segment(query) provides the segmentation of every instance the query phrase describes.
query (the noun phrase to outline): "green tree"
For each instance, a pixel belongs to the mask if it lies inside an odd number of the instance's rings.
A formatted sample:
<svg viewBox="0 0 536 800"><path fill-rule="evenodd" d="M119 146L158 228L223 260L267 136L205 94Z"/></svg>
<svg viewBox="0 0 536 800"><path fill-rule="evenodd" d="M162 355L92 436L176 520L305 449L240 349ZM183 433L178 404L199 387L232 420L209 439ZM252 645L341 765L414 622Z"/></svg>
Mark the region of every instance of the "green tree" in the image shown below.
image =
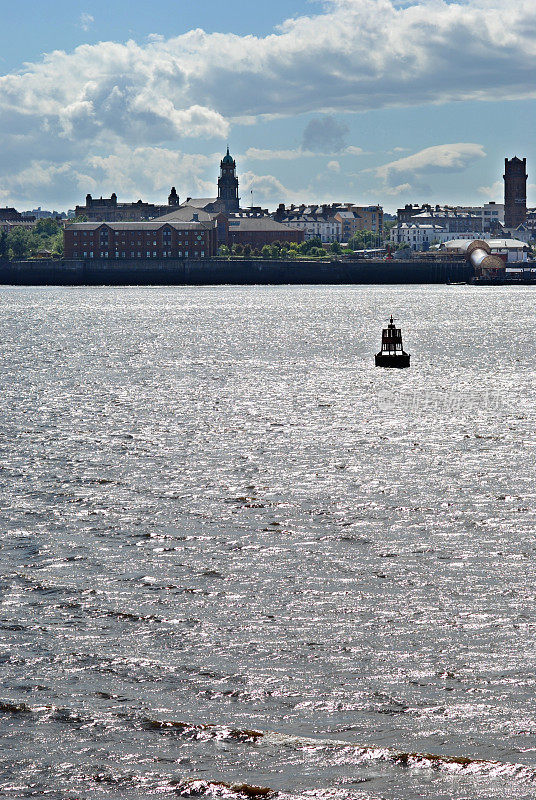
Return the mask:
<svg viewBox="0 0 536 800"><path fill-rule="evenodd" d="M252 250L250 245L249 244L245 244L243 248L243 255L245 258L249 258L251 256L251 252Z"/></svg>
<svg viewBox="0 0 536 800"><path fill-rule="evenodd" d="M271 258L274 259L279 259L281 253L279 244L278 242L274 242L271 246L270 248L271 252Z"/></svg>
<svg viewBox="0 0 536 800"><path fill-rule="evenodd" d="M241 244L234 244L232 248L233 255L240 256L242 256L244 248Z"/></svg>
<svg viewBox="0 0 536 800"><path fill-rule="evenodd" d="M230 251L228 246L224 244L223 244L219 246L218 251L218 256L224 257L228 257L230 255Z"/></svg>
<svg viewBox="0 0 536 800"><path fill-rule="evenodd" d="M28 256L30 251L31 242L29 234L24 228L18 226L10 230L7 238L8 248L11 254L11 259L20 260Z"/></svg>
<svg viewBox="0 0 536 800"><path fill-rule="evenodd" d="M375 232L367 230L358 231L348 240L348 246L353 250L361 250L373 247L378 244L378 236Z"/></svg>
<svg viewBox="0 0 536 800"><path fill-rule="evenodd" d="M266 244L262 247L261 254L263 259L270 259L272 256L272 251L270 245Z"/></svg>
<svg viewBox="0 0 536 800"><path fill-rule="evenodd" d="M52 249L53 255L60 257L64 256L64 242L63 231L59 231L53 238L52 245Z"/></svg>
<svg viewBox="0 0 536 800"><path fill-rule="evenodd" d="M6 259L8 255L8 249L7 234L5 230L1 230L0 233L0 259Z"/></svg>
<svg viewBox="0 0 536 800"><path fill-rule="evenodd" d="M336 241L330 244L328 249L330 253L338 255L342 253L342 249L340 243Z"/></svg>
<svg viewBox="0 0 536 800"><path fill-rule="evenodd" d="M40 236L48 237L55 236L61 229L62 231L62 226L53 218L43 218L38 220L34 228L34 232Z"/></svg>

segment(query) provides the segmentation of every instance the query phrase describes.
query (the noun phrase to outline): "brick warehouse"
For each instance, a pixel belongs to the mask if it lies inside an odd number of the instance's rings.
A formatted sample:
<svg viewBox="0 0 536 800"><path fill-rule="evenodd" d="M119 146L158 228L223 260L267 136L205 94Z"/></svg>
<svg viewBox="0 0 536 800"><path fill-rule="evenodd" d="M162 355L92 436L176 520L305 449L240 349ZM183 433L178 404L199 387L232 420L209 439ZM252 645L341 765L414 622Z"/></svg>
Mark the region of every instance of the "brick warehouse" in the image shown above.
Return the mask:
<svg viewBox="0 0 536 800"><path fill-rule="evenodd" d="M152 259L209 258L217 253L217 232L213 222L160 222L156 220L151 222L124 222L110 223L96 222L74 223L64 229L64 257L68 259L107 259L111 260L130 259Z"/></svg>

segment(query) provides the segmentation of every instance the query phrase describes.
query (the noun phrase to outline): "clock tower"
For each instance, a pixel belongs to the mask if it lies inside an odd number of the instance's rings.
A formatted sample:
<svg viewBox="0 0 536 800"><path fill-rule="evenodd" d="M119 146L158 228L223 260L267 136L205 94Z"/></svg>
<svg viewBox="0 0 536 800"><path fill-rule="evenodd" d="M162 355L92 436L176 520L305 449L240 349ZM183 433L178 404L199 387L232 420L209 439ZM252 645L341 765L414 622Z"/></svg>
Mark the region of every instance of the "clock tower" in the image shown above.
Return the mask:
<svg viewBox="0 0 536 800"><path fill-rule="evenodd" d="M239 182L236 173L236 163L229 152L229 147L227 147L227 152L220 164L220 176L218 180L218 200L226 213L234 213L239 211L239 203L238 188Z"/></svg>

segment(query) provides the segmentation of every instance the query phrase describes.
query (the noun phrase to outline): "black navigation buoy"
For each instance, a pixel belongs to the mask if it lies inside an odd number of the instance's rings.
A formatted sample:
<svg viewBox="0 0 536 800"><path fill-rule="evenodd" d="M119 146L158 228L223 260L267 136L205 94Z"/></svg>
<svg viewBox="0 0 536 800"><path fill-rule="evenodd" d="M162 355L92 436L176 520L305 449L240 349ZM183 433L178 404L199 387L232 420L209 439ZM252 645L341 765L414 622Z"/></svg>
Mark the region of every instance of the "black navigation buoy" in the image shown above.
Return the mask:
<svg viewBox="0 0 536 800"><path fill-rule="evenodd" d="M398 368L406 368L410 366L410 355L403 350L401 329L395 327L392 314L388 327L382 330L382 342L381 351L375 357L375 364L377 367Z"/></svg>

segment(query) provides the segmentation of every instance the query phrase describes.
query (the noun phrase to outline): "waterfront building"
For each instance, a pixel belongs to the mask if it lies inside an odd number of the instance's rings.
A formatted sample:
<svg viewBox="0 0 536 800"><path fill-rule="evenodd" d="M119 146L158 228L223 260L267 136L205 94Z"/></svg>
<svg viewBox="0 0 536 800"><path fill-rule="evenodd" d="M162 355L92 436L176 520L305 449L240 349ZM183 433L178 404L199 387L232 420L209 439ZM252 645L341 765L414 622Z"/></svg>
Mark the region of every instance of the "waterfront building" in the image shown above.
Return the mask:
<svg viewBox="0 0 536 800"><path fill-rule="evenodd" d="M492 254L496 255L500 255L505 263L520 262L527 261L530 248L525 242L515 238L488 238L483 240L487 243ZM467 239L454 239L444 243L441 248L451 253L456 253L465 254L467 250Z"/></svg>
<svg viewBox="0 0 536 800"><path fill-rule="evenodd" d="M349 203L340 206L333 206L335 219L341 223L341 241L348 242L353 235L359 231L371 231L377 234L383 233L383 210L381 206L356 206Z"/></svg>
<svg viewBox="0 0 536 800"><path fill-rule="evenodd" d="M308 205L302 204L298 206L293 204L287 207L283 204L279 205L276 211L272 215L274 219L282 224L303 230L306 240L320 238L323 243L340 242L346 242L358 231L371 231L377 234L383 234L383 208L377 205L361 206L350 203L333 203L318 205L312 204Z"/></svg>
<svg viewBox="0 0 536 800"><path fill-rule="evenodd" d="M526 189L527 183L526 158L521 160L516 156L510 160L505 158L504 186L505 198L504 202L505 208L505 216L504 223L506 228L513 228L525 223L527 213L526 202Z"/></svg>
<svg viewBox="0 0 536 800"><path fill-rule="evenodd" d="M440 244L452 239L454 234L446 227L440 224L434 223L412 223L403 222L392 227L390 234L390 241L394 247L399 247L403 245L408 245L414 251L427 251L431 246ZM482 237L481 231L465 231L456 233L456 238L467 240L474 240Z"/></svg>
<svg viewBox="0 0 536 800"><path fill-rule="evenodd" d="M209 212L200 207L191 204L187 202L169 213L159 218L159 222L163 222L167 221L174 222L210 222L216 226L218 245L223 244L227 244L228 238L228 216L222 212Z"/></svg>
<svg viewBox="0 0 536 800"><path fill-rule="evenodd" d="M324 243L338 242L342 241L342 226L341 221L337 219L330 205L291 206L287 208L281 203L272 218L280 224L289 228L302 231L306 241L317 237Z"/></svg>
<svg viewBox="0 0 536 800"><path fill-rule="evenodd" d="M403 208L397 209L397 220L398 224L406 222L429 223L441 220L439 224L445 224L452 228L453 232L462 232L464 228L468 230L480 230L484 232L496 230L499 225L504 224L504 205L491 201L481 206L465 206L435 205L425 204L421 205L413 204L408 204Z"/></svg>
<svg viewBox="0 0 536 800"><path fill-rule="evenodd" d="M93 198L91 194L87 194L85 206L77 205L75 209L75 217L86 217L88 221L107 221L111 222L128 221L142 221L160 217L179 205L179 198L173 186L166 205L157 205L143 202L140 198L137 202L119 203L115 192L108 198Z"/></svg>
<svg viewBox="0 0 536 800"><path fill-rule="evenodd" d="M255 249L261 249L264 245L276 242L283 243L300 243L304 241L304 231L281 223L268 216L255 217L245 214L238 214L228 217L228 238L227 243L230 247L235 244L248 245Z"/></svg>
<svg viewBox="0 0 536 800"><path fill-rule="evenodd" d="M383 234L383 208L378 205L361 206L346 204L344 205L357 215L357 226L356 230L366 230L379 234Z"/></svg>
<svg viewBox="0 0 536 800"><path fill-rule="evenodd" d="M411 217L410 224L425 225L436 225L441 227L450 233L461 233L478 231L482 232L482 217L472 213L444 208L440 208L422 212Z"/></svg>
<svg viewBox="0 0 536 800"><path fill-rule="evenodd" d="M182 221L162 222L156 220L149 222L89 222L69 224L64 231L64 257L68 259L90 259L111 260L134 259L178 259L187 258L196 259L213 257L217 251L217 235L214 221Z"/></svg>

